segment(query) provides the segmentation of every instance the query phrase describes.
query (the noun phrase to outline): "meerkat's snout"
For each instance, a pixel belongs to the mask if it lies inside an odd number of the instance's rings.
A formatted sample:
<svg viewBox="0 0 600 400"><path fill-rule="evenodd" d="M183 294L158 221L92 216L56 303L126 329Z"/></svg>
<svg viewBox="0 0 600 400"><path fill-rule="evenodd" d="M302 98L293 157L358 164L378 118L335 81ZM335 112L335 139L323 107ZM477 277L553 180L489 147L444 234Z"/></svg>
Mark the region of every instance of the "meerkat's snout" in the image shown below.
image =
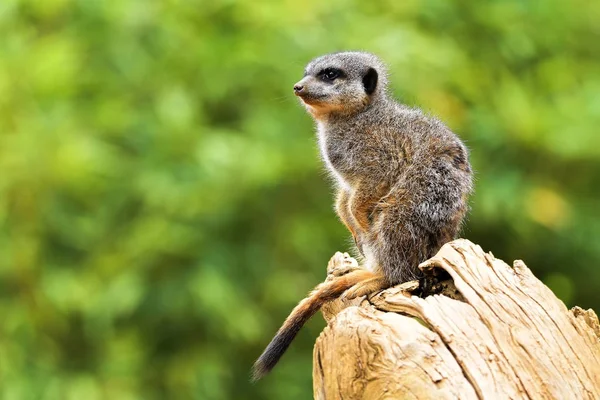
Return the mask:
<svg viewBox="0 0 600 400"><path fill-rule="evenodd" d="M300 81L295 84L293 88L294 90L294 94L306 105L310 105L315 106L318 102L323 96L310 80L310 78L306 77Z"/></svg>
<svg viewBox="0 0 600 400"><path fill-rule="evenodd" d="M293 89L296 96L300 96L305 92L305 88L304 85L299 82L295 84Z"/></svg>

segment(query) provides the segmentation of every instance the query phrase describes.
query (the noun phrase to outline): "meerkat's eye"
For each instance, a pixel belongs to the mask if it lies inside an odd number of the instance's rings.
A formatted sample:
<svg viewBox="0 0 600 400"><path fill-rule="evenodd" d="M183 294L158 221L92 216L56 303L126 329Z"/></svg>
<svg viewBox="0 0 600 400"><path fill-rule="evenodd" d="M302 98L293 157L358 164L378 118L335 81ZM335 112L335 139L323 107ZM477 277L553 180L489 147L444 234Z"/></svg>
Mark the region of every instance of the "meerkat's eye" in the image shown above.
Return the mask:
<svg viewBox="0 0 600 400"><path fill-rule="evenodd" d="M338 77L338 73L334 70L330 70L326 72L325 72L323 76L327 79L329 80L333 80Z"/></svg>
<svg viewBox="0 0 600 400"><path fill-rule="evenodd" d="M323 80L328 81L333 81L337 78L343 76L343 72L341 70L334 68L327 68L323 70L318 74Z"/></svg>

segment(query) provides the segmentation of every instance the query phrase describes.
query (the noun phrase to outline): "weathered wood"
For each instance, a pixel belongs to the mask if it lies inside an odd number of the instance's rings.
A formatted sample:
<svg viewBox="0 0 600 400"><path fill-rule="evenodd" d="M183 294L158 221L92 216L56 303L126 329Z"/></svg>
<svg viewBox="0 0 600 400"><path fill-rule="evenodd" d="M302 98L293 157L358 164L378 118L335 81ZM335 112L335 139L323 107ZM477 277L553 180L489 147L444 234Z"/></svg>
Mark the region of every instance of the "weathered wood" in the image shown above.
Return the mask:
<svg viewBox="0 0 600 400"><path fill-rule="evenodd" d="M470 242L460 239L445 245L437 255L420 266L430 281L436 282L432 291L437 293L421 297L414 295L420 291L416 282L410 282L384 291L368 299L363 298L347 302L336 300L322 310L328 324L315 344L313 374L315 398L320 400L391 399L600 399L600 325L594 312L576 307L570 311L520 260L514 262L513 268ZM330 262L330 267L348 261L348 255L337 253ZM446 274L450 277L440 282Z"/></svg>

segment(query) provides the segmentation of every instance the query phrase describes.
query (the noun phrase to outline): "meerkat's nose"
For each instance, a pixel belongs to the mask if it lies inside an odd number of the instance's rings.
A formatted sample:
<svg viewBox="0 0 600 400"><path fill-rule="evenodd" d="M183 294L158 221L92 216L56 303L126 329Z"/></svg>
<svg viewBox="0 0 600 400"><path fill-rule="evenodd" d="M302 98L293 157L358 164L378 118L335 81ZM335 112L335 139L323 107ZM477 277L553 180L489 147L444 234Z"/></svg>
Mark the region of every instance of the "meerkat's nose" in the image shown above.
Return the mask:
<svg viewBox="0 0 600 400"><path fill-rule="evenodd" d="M304 90L304 86L300 84L296 84L295 86L294 84L294 91L296 95L302 94Z"/></svg>

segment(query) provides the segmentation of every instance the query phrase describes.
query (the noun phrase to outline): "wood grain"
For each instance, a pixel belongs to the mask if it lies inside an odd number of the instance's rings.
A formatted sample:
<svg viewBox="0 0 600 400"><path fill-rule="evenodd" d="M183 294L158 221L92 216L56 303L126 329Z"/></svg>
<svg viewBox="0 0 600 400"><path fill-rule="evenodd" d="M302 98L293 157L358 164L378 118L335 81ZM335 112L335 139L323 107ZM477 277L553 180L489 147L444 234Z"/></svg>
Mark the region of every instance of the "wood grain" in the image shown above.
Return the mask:
<svg viewBox="0 0 600 400"><path fill-rule="evenodd" d="M315 343L313 368L314 398L321 400L345 399L600 399L600 325L595 312L577 307L570 310L540 281L535 277L522 261L515 261L512 268L467 240L461 239L447 244L431 259L419 266L433 282L440 276L449 275L447 280L438 285L437 293L419 297L418 283L410 282L386 290L369 298L359 298L351 302L335 301L322 309L328 325ZM348 262L347 254L337 253L330 262L329 270L337 263Z"/></svg>

